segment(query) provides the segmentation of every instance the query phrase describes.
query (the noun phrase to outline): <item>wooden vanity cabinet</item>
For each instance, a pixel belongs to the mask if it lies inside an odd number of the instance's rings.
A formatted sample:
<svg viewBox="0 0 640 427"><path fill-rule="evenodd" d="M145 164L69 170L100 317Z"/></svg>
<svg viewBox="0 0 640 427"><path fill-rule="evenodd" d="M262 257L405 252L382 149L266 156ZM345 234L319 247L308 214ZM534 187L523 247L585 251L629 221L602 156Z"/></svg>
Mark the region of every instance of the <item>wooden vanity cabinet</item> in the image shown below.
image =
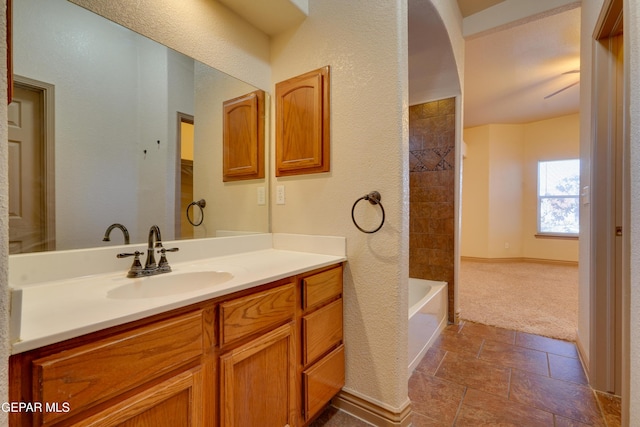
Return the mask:
<svg viewBox="0 0 640 427"><path fill-rule="evenodd" d="M300 314L301 347L299 368L302 388L301 399L301 424L306 425L315 417L344 386L345 378L345 366L343 336L343 303L342 299L343 281L343 269L341 265L313 272L300 278L301 303Z"/></svg>
<svg viewBox="0 0 640 427"><path fill-rule="evenodd" d="M296 296L295 282L291 281L278 287L220 303L220 320L220 427L243 427L248 426L273 427L296 426L296 401L295 397L296 367L295 318Z"/></svg>
<svg viewBox="0 0 640 427"><path fill-rule="evenodd" d="M202 305L185 312L181 310L168 317L159 317L153 322L137 322L127 328L117 327L14 356L10 359L10 400L36 403L35 411L10 414L10 426L119 426L123 425L156 426L213 426L216 417L213 390L205 385L215 379L214 334L215 311L213 306Z"/></svg>
<svg viewBox="0 0 640 427"><path fill-rule="evenodd" d="M344 385L344 352L342 329L342 265L337 265L232 294L12 356L9 364L10 402L40 402L44 407L39 411L9 413L10 427L51 426L113 426L278 427L307 425Z"/></svg>

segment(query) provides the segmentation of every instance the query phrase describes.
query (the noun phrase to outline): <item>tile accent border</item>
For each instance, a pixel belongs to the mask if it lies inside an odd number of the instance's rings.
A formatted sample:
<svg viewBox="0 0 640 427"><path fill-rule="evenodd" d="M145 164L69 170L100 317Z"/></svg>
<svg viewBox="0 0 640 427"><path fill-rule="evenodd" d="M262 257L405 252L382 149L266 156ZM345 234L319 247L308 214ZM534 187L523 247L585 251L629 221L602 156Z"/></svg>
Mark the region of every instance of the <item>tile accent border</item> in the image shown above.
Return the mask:
<svg viewBox="0 0 640 427"><path fill-rule="evenodd" d="M333 406L351 415L361 419L376 426L383 427L409 427L411 424L411 416L412 412L411 403L408 399L400 412L396 412L351 393L343 389L332 401Z"/></svg>

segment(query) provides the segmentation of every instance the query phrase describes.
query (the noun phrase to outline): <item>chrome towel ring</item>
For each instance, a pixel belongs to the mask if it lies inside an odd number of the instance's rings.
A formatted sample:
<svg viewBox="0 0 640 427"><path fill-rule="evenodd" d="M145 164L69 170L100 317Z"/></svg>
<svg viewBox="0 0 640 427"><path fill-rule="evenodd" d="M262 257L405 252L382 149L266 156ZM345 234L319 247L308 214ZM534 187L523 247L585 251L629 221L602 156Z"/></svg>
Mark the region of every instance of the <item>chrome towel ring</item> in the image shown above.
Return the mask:
<svg viewBox="0 0 640 427"><path fill-rule="evenodd" d="M352 208L351 214L354 225L358 228L361 232L371 234L376 232L381 229L384 223L385 219L385 212L382 204L381 203L381 194L377 191L372 191L366 195L356 200ZM354 215L355 207L362 200L366 200L373 205L379 205L381 209L382 213L382 219L380 225L376 228L372 230L366 230L360 227L357 223Z"/></svg>
<svg viewBox="0 0 640 427"><path fill-rule="evenodd" d="M204 217L203 209L206 205L206 201L204 199L200 199L200 200L196 202L196 201L191 202L186 209L186 215L187 219L191 225L196 226L198 226L202 224ZM200 211L200 219L198 223L195 223L191 220L190 215L190 208L195 205L199 207Z"/></svg>

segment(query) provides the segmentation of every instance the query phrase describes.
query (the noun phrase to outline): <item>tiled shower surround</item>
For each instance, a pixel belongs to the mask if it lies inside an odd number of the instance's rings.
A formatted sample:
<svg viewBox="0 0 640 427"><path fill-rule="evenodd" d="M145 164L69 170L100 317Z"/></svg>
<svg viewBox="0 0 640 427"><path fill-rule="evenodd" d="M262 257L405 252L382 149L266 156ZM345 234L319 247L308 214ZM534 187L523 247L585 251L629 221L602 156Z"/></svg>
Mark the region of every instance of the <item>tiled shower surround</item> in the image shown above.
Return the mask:
<svg viewBox="0 0 640 427"><path fill-rule="evenodd" d="M409 112L410 144L409 148L410 184L410 277L448 282L449 322L454 320L453 298L455 285L454 280L454 234L455 124L455 97L411 106Z"/></svg>

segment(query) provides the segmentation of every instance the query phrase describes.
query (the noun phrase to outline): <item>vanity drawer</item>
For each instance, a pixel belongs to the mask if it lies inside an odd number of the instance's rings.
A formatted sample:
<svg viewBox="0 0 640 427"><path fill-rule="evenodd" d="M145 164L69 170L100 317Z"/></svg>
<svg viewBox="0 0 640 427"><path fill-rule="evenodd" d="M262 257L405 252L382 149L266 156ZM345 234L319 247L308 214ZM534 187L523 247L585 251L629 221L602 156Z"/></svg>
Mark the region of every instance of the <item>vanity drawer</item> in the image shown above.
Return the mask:
<svg viewBox="0 0 640 427"><path fill-rule="evenodd" d="M42 358L33 361L33 397L35 402L58 402L61 406L65 401L72 412L43 412L41 421L35 424L47 424L57 419L75 414L98 403L109 399L187 364L192 363L194 359L203 354L205 347L203 336L204 310L197 311L159 322Z"/></svg>
<svg viewBox="0 0 640 427"><path fill-rule="evenodd" d="M342 293L343 282L342 279L343 273L342 264L332 269L323 271L319 273L302 278L302 309L307 309L320 304L338 296Z"/></svg>
<svg viewBox="0 0 640 427"><path fill-rule="evenodd" d="M308 420L316 414L333 396L339 392L344 385L345 379L345 368L344 345L341 345L328 355L310 368L303 372L304 408L304 419Z"/></svg>
<svg viewBox="0 0 640 427"><path fill-rule="evenodd" d="M222 346L257 332L266 330L270 327L293 317L295 306L295 286L293 282L282 286L231 300L220 304L220 341Z"/></svg>
<svg viewBox="0 0 640 427"><path fill-rule="evenodd" d="M324 354L333 347L341 342L343 337L343 307L342 298L325 306L302 318L303 352L303 364L306 365L313 362Z"/></svg>

